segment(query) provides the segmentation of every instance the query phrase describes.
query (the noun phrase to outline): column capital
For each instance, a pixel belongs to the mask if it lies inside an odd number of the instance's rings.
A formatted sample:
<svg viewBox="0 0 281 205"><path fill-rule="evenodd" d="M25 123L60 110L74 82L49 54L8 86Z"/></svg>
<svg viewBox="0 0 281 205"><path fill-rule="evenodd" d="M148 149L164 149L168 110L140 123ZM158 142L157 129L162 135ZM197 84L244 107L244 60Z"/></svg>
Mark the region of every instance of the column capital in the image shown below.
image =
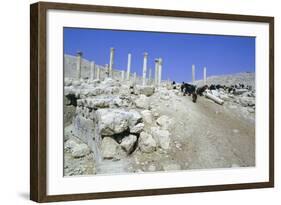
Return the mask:
<svg viewBox="0 0 281 205"><path fill-rule="evenodd" d="M148 54L147 52L144 52L144 55L145 57L149 55Z"/></svg>
<svg viewBox="0 0 281 205"><path fill-rule="evenodd" d="M113 51L116 49L113 47L111 47L110 50Z"/></svg>
<svg viewBox="0 0 281 205"><path fill-rule="evenodd" d="M162 58L159 58L158 60L159 64L162 64L163 61Z"/></svg>
<svg viewBox="0 0 281 205"><path fill-rule="evenodd" d="M77 51L77 56L82 56L84 54L80 51Z"/></svg>

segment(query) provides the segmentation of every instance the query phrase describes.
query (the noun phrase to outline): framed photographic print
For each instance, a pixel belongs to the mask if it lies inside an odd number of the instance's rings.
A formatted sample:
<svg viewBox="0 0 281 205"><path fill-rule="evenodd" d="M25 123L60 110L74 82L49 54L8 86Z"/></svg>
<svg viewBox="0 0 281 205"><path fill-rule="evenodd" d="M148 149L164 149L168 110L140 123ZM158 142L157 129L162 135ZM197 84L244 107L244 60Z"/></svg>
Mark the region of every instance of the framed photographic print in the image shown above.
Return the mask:
<svg viewBox="0 0 281 205"><path fill-rule="evenodd" d="M31 132L30 139L30 195L32 201L44 202L184 193L274 187L274 18L270 17L134 8L40 2L31 5L30 32L31 91L30 106Z"/></svg>

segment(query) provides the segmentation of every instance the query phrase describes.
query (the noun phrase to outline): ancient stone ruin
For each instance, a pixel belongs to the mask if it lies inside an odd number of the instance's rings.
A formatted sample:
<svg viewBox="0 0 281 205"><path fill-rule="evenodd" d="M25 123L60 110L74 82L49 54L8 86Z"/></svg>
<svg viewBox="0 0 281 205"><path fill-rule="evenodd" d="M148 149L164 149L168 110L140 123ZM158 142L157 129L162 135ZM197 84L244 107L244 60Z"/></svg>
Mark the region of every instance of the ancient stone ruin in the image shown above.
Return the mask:
<svg viewBox="0 0 281 205"><path fill-rule="evenodd" d="M127 70L115 68L114 61L114 48L110 48L109 65L98 65L83 58L83 53L79 51L76 57L67 55L64 56L64 128L64 175L100 174L154 171L163 171L187 169L195 167L185 155L189 156L192 149L186 140L184 135L189 136L192 131L186 133L185 127L187 120L190 126L199 121L193 122L193 113L187 107L183 107L185 98L180 91L180 84L173 85L169 82L162 80L163 59L159 58L155 59L155 68L153 73L147 66L149 58L148 53L144 53L143 60L142 77L131 72L132 53L128 54ZM221 105L225 102L228 106L245 107L251 115L251 119L254 118L255 106L255 95L253 90L239 88L234 92L229 93L222 89L204 91L205 97ZM195 65L192 65L192 80L195 84ZM203 80L205 85L207 81L207 72L205 66ZM154 72L154 79L151 78Z"/></svg>

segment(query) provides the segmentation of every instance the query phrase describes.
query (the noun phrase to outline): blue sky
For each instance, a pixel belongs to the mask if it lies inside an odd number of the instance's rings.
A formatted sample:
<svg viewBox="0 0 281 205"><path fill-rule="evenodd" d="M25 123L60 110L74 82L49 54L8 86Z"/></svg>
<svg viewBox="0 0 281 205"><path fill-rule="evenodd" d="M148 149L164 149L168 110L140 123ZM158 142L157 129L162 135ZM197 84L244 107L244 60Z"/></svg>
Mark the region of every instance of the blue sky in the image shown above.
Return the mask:
<svg viewBox="0 0 281 205"><path fill-rule="evenodd" d="M178 82L187 81L191 81L191 67L193 63L196 68L196 79L203 79L203 67L207 66L207 76L229 74L241 72L255 72L255 37L228 36L212 35L188 34L163 33L157 32L122 31L116 30L85 29L73 28L64 28L64 54L76 55L76 51L82 51L85 59L92 60L101 65L108 64L109 62L110 47L115 47L115 60L114 62L115 68L122 70L127 68L127 59L128 53L132 53L132 61L131 70L139 75L142 73L143 53L148 51L148 68L152 68L152 74L154 74L154 59L160 57L163 59L163 79L167 79L174 80Z"/></svg>

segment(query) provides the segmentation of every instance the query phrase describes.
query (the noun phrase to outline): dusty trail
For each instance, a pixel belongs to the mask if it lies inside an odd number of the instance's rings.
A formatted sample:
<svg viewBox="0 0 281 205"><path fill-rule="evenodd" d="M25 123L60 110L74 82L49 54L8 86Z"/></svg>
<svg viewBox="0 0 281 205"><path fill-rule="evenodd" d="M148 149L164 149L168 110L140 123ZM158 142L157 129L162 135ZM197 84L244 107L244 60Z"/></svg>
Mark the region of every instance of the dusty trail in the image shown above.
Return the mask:
<svg viewBox="0 0 281 205"><path fill-rule="evenodd" d="M181 144L181 150L171 153L179 164L186 169L207 168L220 168L240 166L255 166L255 132L254 125L245 119L238 119L233 111L229 110L227 105L221 106L209 101L209 100L204 97L199 97L197 103L191 102L191 97L185 96L177 96L178 99L172 99L169 103L168 107L162 106L158 107L158 112L174 118L175 124L172 131L173 135L172 138Z"/></svg>

